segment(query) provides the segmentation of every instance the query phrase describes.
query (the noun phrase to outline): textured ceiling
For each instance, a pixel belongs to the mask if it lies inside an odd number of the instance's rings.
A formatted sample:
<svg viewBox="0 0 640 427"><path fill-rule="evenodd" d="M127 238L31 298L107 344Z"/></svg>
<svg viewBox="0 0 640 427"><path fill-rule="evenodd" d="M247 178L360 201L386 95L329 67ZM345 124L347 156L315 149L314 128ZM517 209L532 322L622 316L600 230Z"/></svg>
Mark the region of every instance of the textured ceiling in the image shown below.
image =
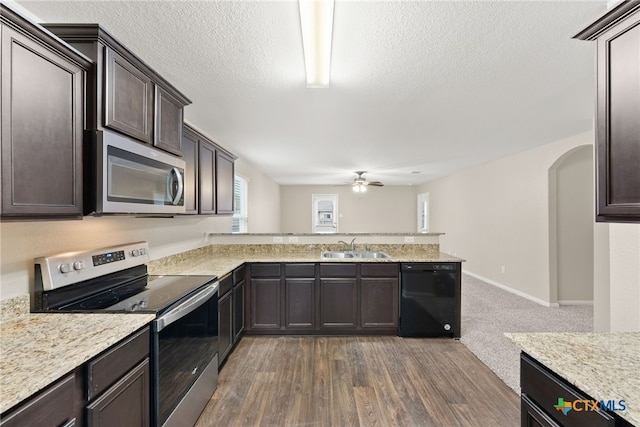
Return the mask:
<svg viewBox="0 0 640 427"><path fill-rule="evenodd" d="M494 159L542 145L591 129L594 106L594 44L570 39L573 34L606 10L606 1L335 1L331 86L327 89L306 89L297 1L17 1L44 22L98 22L194 101L186 108L185 119L234 153L247 159L280 184L339 184L354 178L353 170L367 170L366 178L396 185L417 184Z"/></svg>

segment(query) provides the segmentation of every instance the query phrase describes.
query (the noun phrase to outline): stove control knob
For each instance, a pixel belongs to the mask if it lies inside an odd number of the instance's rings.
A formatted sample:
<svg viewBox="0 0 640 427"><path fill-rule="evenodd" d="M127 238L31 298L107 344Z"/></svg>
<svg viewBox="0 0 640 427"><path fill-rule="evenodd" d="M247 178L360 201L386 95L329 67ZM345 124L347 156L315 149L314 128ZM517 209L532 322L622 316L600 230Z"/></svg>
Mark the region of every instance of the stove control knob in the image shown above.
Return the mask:
<svg viewBox="0 0 640 427"><path fill-rule="evenodd" d="M144 255L146 254L146 250L145 248L141 248L139 251L140 255Z"/></svg>
<svg viewBox="0 0 640 427"><path fill-rule="evenodd" d="M140 255L140 253L138 249L135 249L131 251L131 255L134 257L136 257Z"/></svg>
<svg viewBox="0 0 640 427"><path fill-rule="evenodd" d="M73 264L74 271L75 270L81 270L85 268L84 262L82 261L75 261Z"/></svg>
<svg viewBox="0 0 640 427"><path fill-rule="evenodd" d="M69 272L71 269L70 265L65 263L66 264L61 264L59 267L59 271L62 273L69 273Z"/></svg>

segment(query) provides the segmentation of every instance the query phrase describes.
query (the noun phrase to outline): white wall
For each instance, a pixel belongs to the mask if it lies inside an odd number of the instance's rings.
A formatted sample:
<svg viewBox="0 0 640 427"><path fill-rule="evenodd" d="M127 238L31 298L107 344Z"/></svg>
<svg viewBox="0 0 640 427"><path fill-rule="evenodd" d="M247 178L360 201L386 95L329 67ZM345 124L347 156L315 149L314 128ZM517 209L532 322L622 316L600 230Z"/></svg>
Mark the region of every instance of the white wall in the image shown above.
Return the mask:
<svg viewBox="0 0 640 427"><path fill-rule="evenodd" d="M281 211L280 194L280 185L258 170L250 163L242 159L237 159L235 165L235 174L239 175L248 180L248 212L249 216L248 233L276 233L280 232L280 215Z"/></svg>
<svg viewBox="0 0 640 427"><path fill-rule="evenodd" d="M82 220L58 221L0 222L0 300L28 293L33 284L33 258L62 252L95 248L143 240L148 241L150 248L150 257L155 259L203 246L212 242L205 242L205 233L228 233L231 229L231 217L195 217L189 216L170 218L140 218L120 216L86 217ZM251 165L239 160L237 164L237 171L250 179L250 223L261 229L271 230L279 225L279 186L269 178L255 170Z"/></svg>
<svg viewBox="0 0 640 427"><path fill-rule="evenodd" d="M429 192L431 216L430 221L431 228L445 233L440 240L442 251L461 257L468 261L462 266L467 271L494 282L501 284L542 303L550 303L549 228L549 169L565 152L582 145L592 145L594 138L592 131L495 161L419 186L418 192Z"/></svg>
<svg viewBox="0 0 640 427"><path fill-rule="evenodd" d="M415 186L396 186L372 187L365 193L354 193L349 185L343 186L281 186L281 233L310 233L312 222L312 194L338 194L338 233L356 233L360 232L375 233L404 232L416 232L417 226L416 211L417 207ZM433 227L432 231L441 231Z"/></svg>
<svg viewBox="0 0 640 427"><path fill-rule="evenodd" d="M593 146L581 146L561 158L550 172L551 209L556 211L550 213L552 222L550 236L551 251L550 255L551 269L551 301L566 304L587 303L593 301L594 267L594 208L593 173L594 169ZM553 292L554 278L557 291L557 299Z"/></svg>
<svg viewBox="0 0 640 427"><path fill-rule="evenodd" d="M610 328L612 332L623 332L640 331L640 224L627 224L611 223L609 227L610 240L609 244L610 250L609 254L610 268Z"/></svg>

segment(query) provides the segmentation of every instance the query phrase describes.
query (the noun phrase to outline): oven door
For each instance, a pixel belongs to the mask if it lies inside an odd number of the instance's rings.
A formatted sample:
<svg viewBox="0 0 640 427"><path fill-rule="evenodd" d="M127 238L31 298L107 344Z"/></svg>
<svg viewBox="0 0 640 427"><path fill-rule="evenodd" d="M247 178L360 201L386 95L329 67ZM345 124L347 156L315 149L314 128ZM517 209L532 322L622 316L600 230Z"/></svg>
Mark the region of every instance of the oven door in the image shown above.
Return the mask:
<svg viewBox="0 0 640 427"><path fill-rule="evenodd" d="M153 390L154 426L193 425L206 405L217 386L218 330L218 312L217 307L218 281L207 285L153 321L153 367L154 377L152 380Z"/></svg>

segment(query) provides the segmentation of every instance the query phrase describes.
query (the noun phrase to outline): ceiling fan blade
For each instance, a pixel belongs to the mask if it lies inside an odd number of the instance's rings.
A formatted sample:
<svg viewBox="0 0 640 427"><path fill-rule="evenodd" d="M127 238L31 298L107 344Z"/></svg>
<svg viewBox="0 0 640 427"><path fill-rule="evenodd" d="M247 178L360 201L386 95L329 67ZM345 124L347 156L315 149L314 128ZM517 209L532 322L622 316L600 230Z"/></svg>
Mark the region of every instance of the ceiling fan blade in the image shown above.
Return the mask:
<svg viewBox="0 0 640 427"><path fill-rule="evenodd" d="M381 187L385 185L382 182L378 181L369 181L368 184L370 186L377 186Z"/></svg>

